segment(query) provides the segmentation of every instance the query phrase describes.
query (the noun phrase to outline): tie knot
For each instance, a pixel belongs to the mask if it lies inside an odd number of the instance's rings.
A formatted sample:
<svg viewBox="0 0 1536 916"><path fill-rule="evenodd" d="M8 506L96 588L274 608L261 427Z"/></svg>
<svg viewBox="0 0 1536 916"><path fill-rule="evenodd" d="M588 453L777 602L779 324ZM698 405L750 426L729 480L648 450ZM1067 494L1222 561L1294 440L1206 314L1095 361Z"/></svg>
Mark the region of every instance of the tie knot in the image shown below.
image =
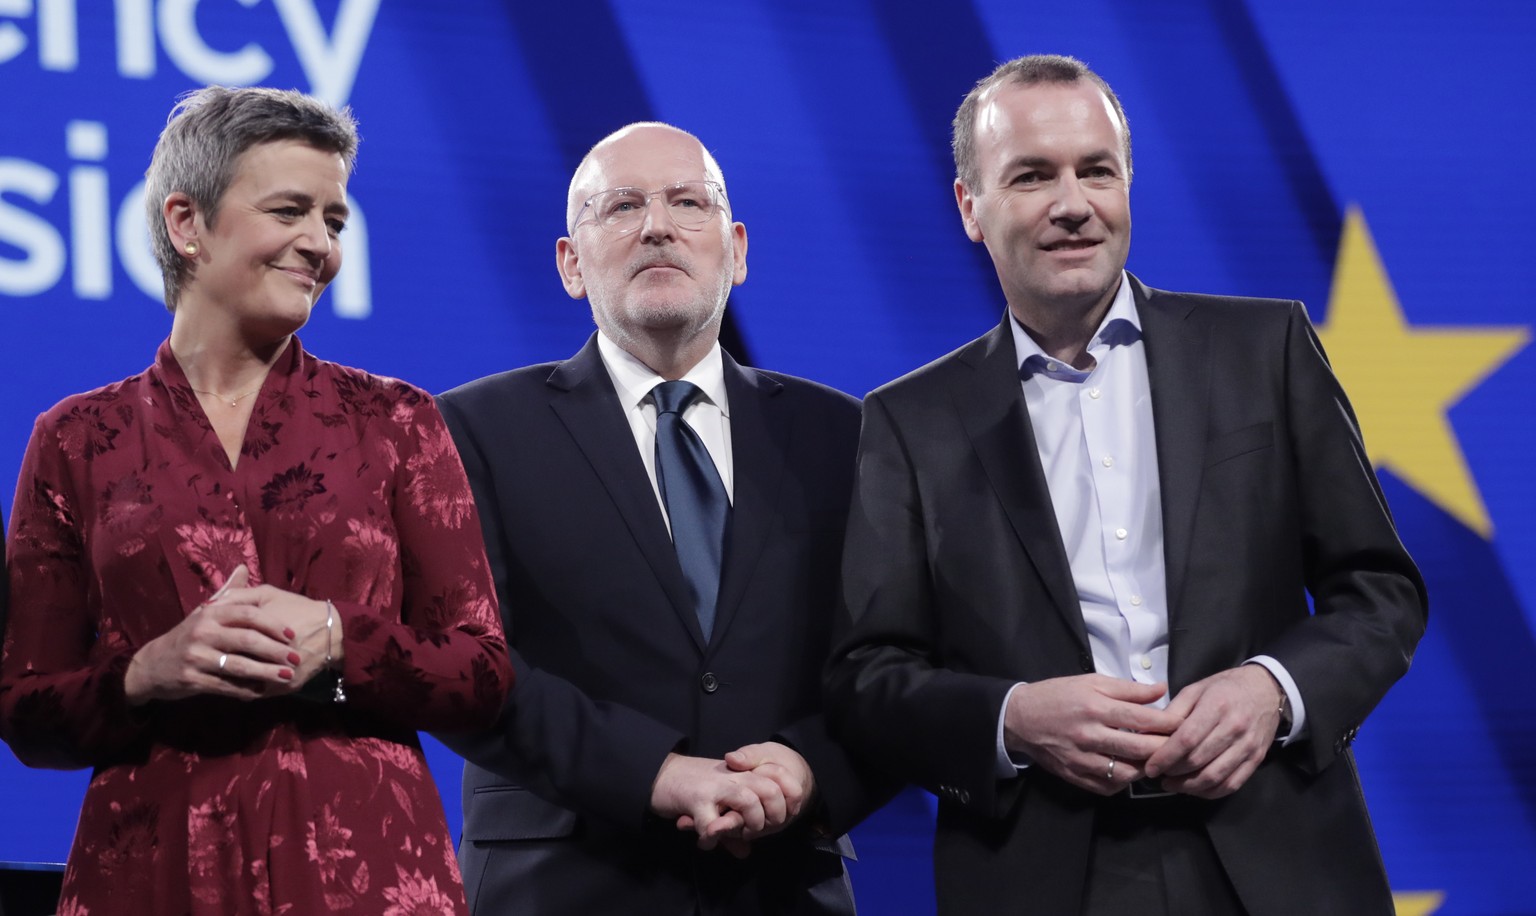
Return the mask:
<svg viewBox="0 0 1536 916"><path fill-rule="evenodd" d="M694 401L702 395L702 390L690 382L679 380L663 382L655 386L651 392L658 416L668 413L675 413L680 416Z"/></svg>

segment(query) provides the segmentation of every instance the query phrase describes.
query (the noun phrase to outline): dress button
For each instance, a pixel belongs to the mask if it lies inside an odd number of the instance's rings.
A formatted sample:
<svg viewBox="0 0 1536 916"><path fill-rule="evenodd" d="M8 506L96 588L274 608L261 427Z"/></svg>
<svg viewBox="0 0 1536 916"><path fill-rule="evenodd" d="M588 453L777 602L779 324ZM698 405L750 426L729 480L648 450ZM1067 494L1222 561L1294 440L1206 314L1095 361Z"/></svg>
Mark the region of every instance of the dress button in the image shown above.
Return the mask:
<svg viewBox="0 0 1536 916"><path fill-rule="evenodd" d="M1098 388L1091 388L1088 393L1090 398L1096 400L1101 397L1101 390Z"/></svg>
<svg viewBox="0 0 1536 916"><path fill-rule="evenodd" d="M1112 456L1105 456L1102 460L1103 467L1110 468L1114 466L1114 460Z"/></svg>
<svg viewBox="0 0 1536 916"><path fill-rule="evenodd" d="M1149 656L1141 656L1140 665L1143 670L1147 670L1151 668L1153 663Z"/></svg>
<svg viewBox="0 0 1536 916"><path fill-rule="evenodd" d="M1138 595L1133 595L1130 599L1131 605L1137 607L1141 606L1143 599Z"/></svg>
<svg viewBox="0 0 1536 916"><path fill-rule="evenodd" d="M1094 666L1092 658L1088 653L1080 653L1078 661L1081 670L1086 673L1090 673L1094 671Z"/></svg>
<svg viewBox="0 0 1536 916"><path fill-rule="evenodd" d="M1124 528L1117 528L1115 532L1116 539L1123 540L1128 537L1128 531Z"/></svg>
<svg viewBox="0 0 1536 916"><path fill-rule="evenodd" d="M700 682L702 690L708 694L712 694L718 690L720 685L719 680L713 672L707 672L701 676Z"/></svg>

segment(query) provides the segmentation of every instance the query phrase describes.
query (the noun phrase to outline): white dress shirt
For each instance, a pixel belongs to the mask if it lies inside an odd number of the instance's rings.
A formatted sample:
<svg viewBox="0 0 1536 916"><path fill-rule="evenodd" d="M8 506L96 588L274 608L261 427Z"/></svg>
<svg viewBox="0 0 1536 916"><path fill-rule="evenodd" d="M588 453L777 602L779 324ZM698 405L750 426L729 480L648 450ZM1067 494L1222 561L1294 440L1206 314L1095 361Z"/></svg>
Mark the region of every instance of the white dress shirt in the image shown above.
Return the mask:
<svg viewBox="0 0 1536 916"><path fill-rule="evenodd" d="M655 462L656 411L651 390L665 379L599 331L597 339L599 353L623 408L663 517L670 531L670 523L657 481ZM722 352L717 342L699 363L681 378L701 388L703 394L684 411L683 419L697 434L713 460L728 497L733 500L733 472L728 401L724 382Z"/></svg>
<svg viewBox="0 0 1536 916"><path fill-rule="evenodd" d="M1146 352L1130 287L1123 274L1120 287L1088 349L1094 365L1082 372L1049 356L1015 319L1010 322L1020 367L1021 385L1058 527L1078 594L1096 673L1146 684L1167 683L1168 615L1159 475ZM1293 723L1287 742L1301 734L1305 712L1293 681L1277 660L1261 655L1249 660L1270 669L1291 701ZM1003 749L1003 728L1007 699L998 723L998 774L1006 778L1028 763ZM1166 694L1152 705L1166 708L1170 699Z"/></svg>

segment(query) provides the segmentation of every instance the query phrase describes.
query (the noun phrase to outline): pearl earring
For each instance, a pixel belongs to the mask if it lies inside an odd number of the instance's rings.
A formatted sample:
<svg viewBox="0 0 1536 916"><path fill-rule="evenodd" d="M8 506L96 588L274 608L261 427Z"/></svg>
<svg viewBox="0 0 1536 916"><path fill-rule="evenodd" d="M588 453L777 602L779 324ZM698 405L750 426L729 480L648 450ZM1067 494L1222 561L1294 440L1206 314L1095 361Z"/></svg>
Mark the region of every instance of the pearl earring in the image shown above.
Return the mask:
<svg viewBox="0 0 1536 916"><path fill-rule="evenodd" d="M198 244L194 241L190 241L185 244L184 249L188 256L196 256L198 252Z"/></svg>

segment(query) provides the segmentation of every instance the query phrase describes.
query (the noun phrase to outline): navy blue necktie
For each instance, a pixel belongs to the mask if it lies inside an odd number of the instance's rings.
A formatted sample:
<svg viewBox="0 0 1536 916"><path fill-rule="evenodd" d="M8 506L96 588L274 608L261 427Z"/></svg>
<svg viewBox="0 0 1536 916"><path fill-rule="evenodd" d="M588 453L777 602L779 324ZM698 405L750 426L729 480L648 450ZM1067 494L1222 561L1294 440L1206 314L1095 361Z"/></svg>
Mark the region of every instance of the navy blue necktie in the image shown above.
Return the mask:
<svg viewBox="0 0 1536 916"><path fill-rule="evenodd" d="M730 502L714 462L697 434L682 418L682 413L703 393L697 386L684 380L659 383L651 392L657 411L655 457L657 483L669 517L673 541L706 643L711 636L720 581L725 533L730 511Z"/></svg>

